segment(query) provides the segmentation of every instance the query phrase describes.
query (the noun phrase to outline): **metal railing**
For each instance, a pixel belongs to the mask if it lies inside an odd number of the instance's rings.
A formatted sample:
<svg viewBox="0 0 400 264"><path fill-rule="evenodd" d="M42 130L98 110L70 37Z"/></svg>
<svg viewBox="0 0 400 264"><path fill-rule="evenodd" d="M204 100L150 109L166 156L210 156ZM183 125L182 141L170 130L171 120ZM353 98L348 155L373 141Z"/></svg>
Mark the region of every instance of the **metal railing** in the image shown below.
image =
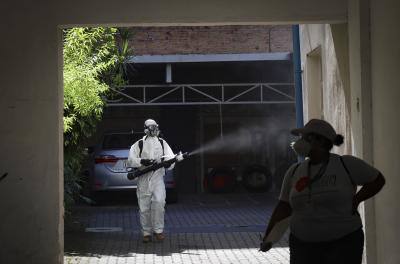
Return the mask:
<svg viewBox="0 0 400 264"><path fill-rule="evenodd" d="M113 93L112 97L106 98L107 106L150 106L173 105L205 105L218 104L222 105L227 104L295 104L294 91L294 83L229 83L227 84L186 84L164 85L129 85L112 88Z"/></svg>

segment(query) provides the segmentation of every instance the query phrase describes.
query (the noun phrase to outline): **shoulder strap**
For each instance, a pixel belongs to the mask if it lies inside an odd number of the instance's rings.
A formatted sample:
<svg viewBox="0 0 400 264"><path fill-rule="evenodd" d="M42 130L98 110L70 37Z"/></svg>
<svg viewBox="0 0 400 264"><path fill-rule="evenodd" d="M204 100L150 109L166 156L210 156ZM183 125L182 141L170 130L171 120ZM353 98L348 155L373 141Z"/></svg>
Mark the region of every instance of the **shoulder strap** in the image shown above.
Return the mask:
<svg viewBox="0 0 400 264"><path fill-rule="evenodd" d="M348 175L352 185L353 185L354 188L357 188L357 186L354 182L352 178L349 170L345 164L344 160L343 160L342 156L339 156L340 162L341 160L342 165L344 168L347 174Z"/></svg>
<svg viewBox="0 0 400 264"><path fill-rule="evenodd" d="M139 151L139 156L140 158L142 153L143 147L143 139L140 139L138 143L140 152Z"/></svg>
<svg viewBox="0 0 400 264"><path fill-rule="evenodd" d="M294 167L290 175L289 181L290 179L290 184L291 186L293 182L293 178L296 171L300 165L302 163L298 162Z"/></svg>
<svg viewBox="0 0 400 264"><path fill-rule="evenodd" d="M162 147L163 153L163 157L165 155L164 152L164 148L163 139L161 138L159 138L159 141Z"/></svg>
<svg viewBox="0 0 400 264"><path fill-rule="evenodd" d="M143 147L143 139L140 139L138 143L140 152L139 151L139 156L140 158L142 153ZM164 156L164 148L163 139L159 138L159 141L162 147L163 153Z"/></svg>

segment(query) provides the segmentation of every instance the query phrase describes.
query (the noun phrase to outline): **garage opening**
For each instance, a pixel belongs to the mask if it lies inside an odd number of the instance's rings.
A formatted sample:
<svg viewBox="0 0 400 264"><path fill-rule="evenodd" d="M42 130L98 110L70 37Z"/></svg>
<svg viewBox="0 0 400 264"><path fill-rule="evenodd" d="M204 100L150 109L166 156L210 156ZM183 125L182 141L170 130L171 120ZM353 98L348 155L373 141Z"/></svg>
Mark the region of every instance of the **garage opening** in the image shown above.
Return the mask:
<svg viewBox="0 0 400 264"><path fill-rule="evenodd" d="M143 122L149 118L156 120L161 130L161 137L166 140L175 152L189 152L191 156L176 166L171 175L165 177L167 192L166 231L171 237L169 253L161 246L155 250L157 256L187 253L202 255L211 246L204 242L193 243L197 240L230 238L241 242L216 247L220 249L233 251L258 246L258 233L263 231L266 220L278 195L285 171L297 159L289 146L291 139L288 132L295 124L295 100L291 26L267 26L159 27L129 28L128 46L134 51L124 61L126 83L109 87L111 91L104 96L105 106L101 121L96 126L95 133L84 142L88 152L88 159L83 168L84 181L82 196L90 198L89 202L99 207L90 207L82 203L72 209L70 229L66 228L66 259L78 261L79 256L104 256L144 257L151 253L147 247L136 243L140 236L140 227L135 200L135 183L127 180L123 165L131 145L143 136ZM124 242L125 249L118 253L100 242L106 237L111 244ZM282 247L276 249L283 259L288 259L287 246L283 240ZM137 252L131 253L127 247L136 247ZM96 248L98 242L106 248Z"/></svg>

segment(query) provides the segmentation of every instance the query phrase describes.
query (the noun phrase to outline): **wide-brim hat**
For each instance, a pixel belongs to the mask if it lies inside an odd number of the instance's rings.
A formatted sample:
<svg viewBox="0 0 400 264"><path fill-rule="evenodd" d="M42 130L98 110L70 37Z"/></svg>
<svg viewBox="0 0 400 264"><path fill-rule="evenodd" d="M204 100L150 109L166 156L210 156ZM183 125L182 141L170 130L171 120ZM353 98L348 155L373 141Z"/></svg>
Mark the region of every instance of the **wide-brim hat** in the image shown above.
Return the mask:
<svg viewBox="0 0 400 264"><path fill-rule="evenodd" d="M332 142L334 142L337 136L337 134L334 128L327 122L323 120L317 119L311 119L304 127L291 130L291 133L294 135L299 136L312 133L315 134L322 136L326 138Z"/></svg>

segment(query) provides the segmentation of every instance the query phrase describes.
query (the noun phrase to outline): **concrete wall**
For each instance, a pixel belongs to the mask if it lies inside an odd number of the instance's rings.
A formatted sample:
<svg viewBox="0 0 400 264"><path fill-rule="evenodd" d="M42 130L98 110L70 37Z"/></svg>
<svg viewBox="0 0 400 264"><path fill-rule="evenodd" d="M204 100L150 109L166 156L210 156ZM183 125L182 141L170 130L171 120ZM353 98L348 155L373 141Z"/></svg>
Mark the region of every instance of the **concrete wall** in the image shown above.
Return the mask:
<svg viewBox="0 0 400 264"><path fill-rule="evenodd" d="M370 23L370 12L369 1L353 0L349 2L348 39L349 37L349 67L350 81L351 127L353 135L353 154L364 159L366 161L373 164L373 149L372 108L371 85L371 70L370 31L369 27ZM368 263L377 263L376 256L376 247L375 204L373 199L364 202L363 212L366 241L366 252L365 257Z"/></svg>
<svg viewBox="0 0 400 264"><path fill-rule="evenodd" d="M387 179L386 186L376 197L367 201L361 209L363 215L366 235L366 252L364 262L369 263L400 263L400 253L398 249L400 233L397 225L400 214L400 206L397 202L400 198L397 188L400 184L398 174L400 164L396 161L400 154L400 144L397 138L400 120L397 116L399 109L398 99L400 95L397 72L400 67L400 51L398 44L400 40L399 19L400 4L395 1L375 1L349 0L349 19L347 25L308 25L301 28L302 53L304 85L305 116L307 120L315 114L311 104L319 104L312 95L307 84L310 80L307 65L307 55L317 48L321 47L322 74L323 112L325 118L334 124L339 131L345 130L349 141L345 141L347 150L343 151L360 157L377 167Z"/></svg>
<svg viewBox="0 0 400 264"><path fill-rule="evenodd" d="M9 176L0 182L0 263L61 263L63 251L63 140L62 115L63 97L61 67L61 33L53 22L49 24L35 19L36 15L16 9L2 9L16 16L8 17L4 13L0 15L1 23L6 29L1 42L0 83L0 175L7 171ZM38 17L45 17L44 12L36 10ZM29 38L29 47L25 44ZM26 25L30 25L29 31Z"/></svg>
<svg viewBox="0 0 400 264"><path fill-rule="evenodd" d="M347 57L339 57L346 54L340 49L348 47L335 46L332 29L330 25L314 24L300 26L301 46L301 56L303 75L303 83L304 121L306 122L313 118L323 118L331 123L337 131L345 137L345 144L342 146L333 150L338 153L352 153L351 133L350 124L350 110L347 101L346 93L349 89L348 84L348 73L340 71L339 60L347 61ZM347 42L347 33L345 25L337 25L334 27L343 27L345 29L336 34L338 43L342 41Z"/></svg>
<svg viewBox="0 0 400 264"><path fill-rule="evenodd" d="M233 25L229 26L222 26L160 27L141 27L131 28L131 32L130 45L133 50L135 55L142 55L147 54L154 55L177 54L210 54L233 53L249 53L272 52L287 52L292 51L292 41L291 26L285 25L270 26L268 25Z"/></svg>
<svg viewBox="0 0 400 264"><path fill-rule="evenodd" d="M221 0L217 2L210 0L199 1L193 0L182 1L178 0L167 1L157 0L150 1L130 0L120 0L112 2L105 0L81 2L77 0L65 1L61 0L55 1L43 1L41 5L35 4L28 5L27 13L32 14L36 8L43 13L42 19L52 19L58 24L71 26L84 24L89 25L97 24L129 26L139 25L144 26L152 26L191 25L195 24L202 25L246 25L269 24L289 24L305 22L312 22L316 23L325 22L333 23L347 21L347 0L330 1L326 0L302 0L294 5L292 0ZM19 16L24 17L21 12Z"/></svg>
<svg viewBox="0 0 400 264"><path fill-rule="evenodd" d="M400 22L400 2L392 0L371 0L371 63L372 94L373 154L374 165L380 169L387 180L386 186L380 194L375 198L375 206L377 258L377 263L393 264L400 263L400 251L399 253L400 231L398 225L400 217L400 193L398 189L400 185L400 164L398 160L400 156L400 144L399 137L400 125L399 110L400 87L399 83L400 57L400 32L399 28Z"/></svg>
<svg viewBox="0 0 400 264"><path fill-rule="evenodd" d="M347 16L347 1L311 0L297 1L295 6L291 0L257 0L187 1L174 0L170 1L155 0L151 1L126 0L112 1L101 0L97 1L37 1L4 1L0 10L0 21L2 25L2 32L0 70L0 121L2 125L0 129L0 173L4 171L9 172L9 177L0 182L0 263L63 263L63 193L62 116L62 85L61 26L92 25L124 25L128 26L147 25L194 25L267 24L307 22L320 23L346 22ZM28 38L30 45L25 45ZM381 24L376 25L380 30Z"/></svg>

